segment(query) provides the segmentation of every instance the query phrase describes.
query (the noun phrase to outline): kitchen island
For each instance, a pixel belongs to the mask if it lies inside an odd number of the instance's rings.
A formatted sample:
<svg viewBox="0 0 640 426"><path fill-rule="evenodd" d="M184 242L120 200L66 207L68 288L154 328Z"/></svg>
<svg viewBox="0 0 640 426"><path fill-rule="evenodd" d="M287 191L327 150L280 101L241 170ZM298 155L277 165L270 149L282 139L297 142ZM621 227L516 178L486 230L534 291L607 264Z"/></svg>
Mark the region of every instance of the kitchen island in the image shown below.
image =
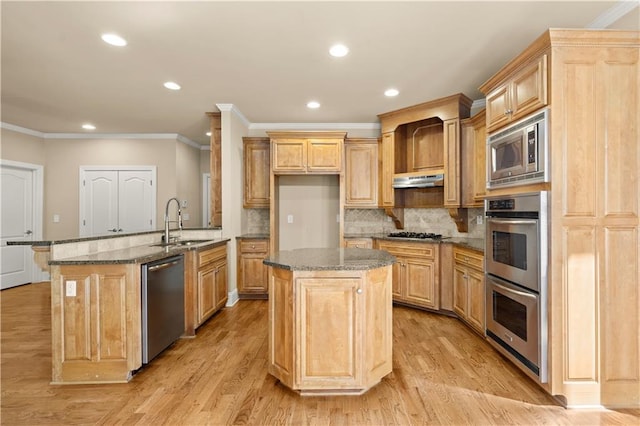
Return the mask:
<svg viewBox="0 0 640 426"><path fill-rule="evenodd" d="M392 266L396 259L385 251L355 248L337 248L333 249L302 249L276 252L263 261L269 268L269 372L289 388L303 395L347 395L362 394L375 385L392 370Z"/></svg>

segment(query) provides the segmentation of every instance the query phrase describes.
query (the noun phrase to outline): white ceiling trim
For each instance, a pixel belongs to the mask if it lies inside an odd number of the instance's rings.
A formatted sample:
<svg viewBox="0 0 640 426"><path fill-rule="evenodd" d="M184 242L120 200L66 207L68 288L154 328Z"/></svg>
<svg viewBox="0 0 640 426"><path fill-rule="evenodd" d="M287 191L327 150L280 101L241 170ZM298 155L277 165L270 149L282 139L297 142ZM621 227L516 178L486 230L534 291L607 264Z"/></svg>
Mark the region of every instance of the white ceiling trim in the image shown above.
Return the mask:
<svg viewBox="0 0 640 426"><path fill-rule="evenodd" d="M255 130L378 130L381 128L379 123L251 123L248 129Z"/></svg>
<svg viewBox="0 0 640 426"><path fill-rule="evenodd" d="M0 122L0 127L5 129L24 134L41 138L45 138L45 133L26 128L11 124L3 122Z"/></svg>
<svg viewBox="0 0 640 426"><path fill-rule="evenodd" d="M229 111L233 113L243 122L246 127L250 128L251 123L250 122L242 112L233 104L226 104L220 103L222 104L216 104L216 105L220 111Z"/></svg>
<svg viewBox="0 0 640 426"><path fill-rule="evenodd" d="M639 0L621 0L609 9L596 18L596 19L585 27L589 29L605 29L607 28L631 11L640 5Z"/></svg>

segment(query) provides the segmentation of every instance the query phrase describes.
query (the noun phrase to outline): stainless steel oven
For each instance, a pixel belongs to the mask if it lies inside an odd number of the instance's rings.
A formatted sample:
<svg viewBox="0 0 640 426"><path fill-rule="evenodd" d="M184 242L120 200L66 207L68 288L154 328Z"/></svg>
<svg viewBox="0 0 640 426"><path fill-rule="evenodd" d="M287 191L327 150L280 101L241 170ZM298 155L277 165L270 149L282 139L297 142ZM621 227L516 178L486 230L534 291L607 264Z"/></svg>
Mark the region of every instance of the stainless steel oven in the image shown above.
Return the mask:
<svg viewBox="0 0 640 426"><path fill-rule="evenodd" d="M547 381L547 273L548 251L548 191L513 196L486 198L485 205L487 218L486 227L486 330L490 342L513 360L525 366L543 383Z"/></svg>

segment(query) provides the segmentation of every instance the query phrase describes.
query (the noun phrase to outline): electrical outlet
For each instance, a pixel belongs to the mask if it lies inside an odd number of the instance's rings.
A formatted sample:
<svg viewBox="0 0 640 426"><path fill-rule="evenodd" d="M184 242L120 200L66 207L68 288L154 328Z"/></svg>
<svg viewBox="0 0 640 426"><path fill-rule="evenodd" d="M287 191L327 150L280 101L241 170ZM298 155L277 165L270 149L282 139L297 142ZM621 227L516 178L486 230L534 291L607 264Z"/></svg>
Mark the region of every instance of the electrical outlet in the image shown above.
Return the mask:
<svg viewBox="0 0 640 426"><path fill-rule="evenodd" d="M183 213L182 216L183 221L187 221L191 218L190 217L189 213Z"/></svg>
<svg viewBox="0 0 640 426"><path fill-rule="evenodd" d="M477 215L476 219L476 223L479 225L482 225L483 223L483 216L481 215Z"/></svg>
<svg viewBox="0 0 640 426"><path fill-rule="evenodd" d="M293 222L293 215L288 215L287 218L287 223L292 224Z"/></svg>
<svg viewBox="0 0 640 426"><path fill-rule="evenodd" d="M70 281L66 281L66 285L65 294L68 297L75 297L76 295L76 281L74 280L68 280Z"/></svg>
<svg viewBox="0 0 640 426"><path fill-rule="evenodd" d="M53 217L53 223L59 223L60 221L60 215L58 214L54 214Z"/></svg>

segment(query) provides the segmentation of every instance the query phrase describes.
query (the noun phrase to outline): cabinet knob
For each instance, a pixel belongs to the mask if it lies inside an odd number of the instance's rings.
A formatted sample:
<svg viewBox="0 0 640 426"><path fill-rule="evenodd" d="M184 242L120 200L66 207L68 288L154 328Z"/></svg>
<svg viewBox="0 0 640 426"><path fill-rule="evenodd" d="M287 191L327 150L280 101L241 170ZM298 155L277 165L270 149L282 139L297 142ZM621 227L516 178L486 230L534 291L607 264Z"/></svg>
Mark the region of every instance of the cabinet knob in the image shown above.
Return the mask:
<svg viewBox="0 0 640 426"><path fill-rule="evenodd" d="M255 249L255 245L252 244L251 248L254 249Z"/></svg>
<svg viewBox="0 0 640 426"><path fill-rule="evenodd" d="M508 110L505 110L504 114L507 115L511 114L514 112L510 109L506 109Z"/></svg>
<svg viewBox="0 0 640 426"><path fill-rule="evenodd" d="M362 294L363 292L364 291L360 288L359 287L356 291L357 294Z"/></svg>

